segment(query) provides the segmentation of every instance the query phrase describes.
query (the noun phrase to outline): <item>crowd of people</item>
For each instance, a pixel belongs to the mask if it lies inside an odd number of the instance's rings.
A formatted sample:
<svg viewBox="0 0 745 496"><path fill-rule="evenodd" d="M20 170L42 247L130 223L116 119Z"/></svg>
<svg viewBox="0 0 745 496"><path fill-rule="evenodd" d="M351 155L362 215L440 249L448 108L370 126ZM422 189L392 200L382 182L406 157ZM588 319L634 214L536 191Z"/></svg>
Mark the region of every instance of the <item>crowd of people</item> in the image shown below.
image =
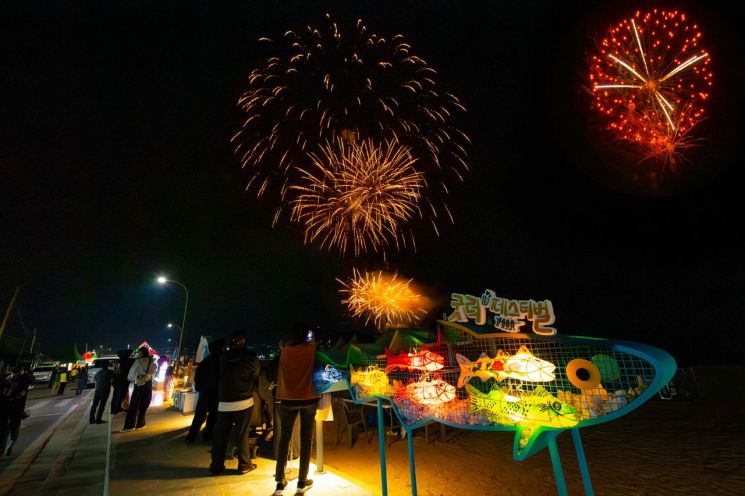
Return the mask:
<svg viewBox="0 0 745 496"><path fill-rule="evenodd" d="M294 423L300 417L299 468L297 492L304 493L314 484L308 477L315 414L320 396L313 391L312 378L316 348L312 335L303 324L296 324L291 334L280 342L280 354L269 369L264 371L257 357L247 346L247 331L240 329L233 332L228 343L223 339L212 340L208 345L209 354L198 364L194 378L194 386L199 395L193 420L185 439L188 444L195 443L200 433L203 442L211 442L211 461L208 472L216 476L226 471L225 459L237 459L237 470L242 475L256 468L251 459L255 454L256 434L251 432L251 427L264 426L264 442L272 438L272 456L277 460L275 469L276 495L282 495L287 485L286 466ZM160 365L145 346L135 351L123 350L118 353L118 358L99 368L94 377L95 387L89 417L90 424L104 424L103 414L111 394L110 413L114 415L125 413L122 432L144 428L153 390L153 380ZM6 436L10 447L17 440L20 422L24 415L27 392L34 379L19 366L12 373L0 378L0 439L5 447ZM49 386L54 394L63 394L68 381L76 384L76 395L80 395L88 385L90 370L85 366L77 366L69 370L63 366L53 372ZM129 397L130 382L134 387Z"/></svg>
<svg viewBox="0 0 745 496"><path fill-rule="evenodd" d="M133 357L132 349L119 351L119 360L112 361L97 370L94 377L95 389L89 415L90 424L104 424L103 415L113 386L113 394L110 406L111 414L126 413L125 430L137 429L145 426L145 414L150 402L155 366L147 348L140 348ZM11 455L13 446L17 442L22 420L27 417L26 403L29 389L34 382L33 376L21 365L0 376L0 455ZM50 375L48 387L53 396L64 395L68 381L76 385L75 395L80 397L88 385L90 370L88 364L76 364L69 369L64 365L55 366ZM134 393L129 397L129 382L134 383Z"/></svg>
<svg viewBox="0 0 745 496"><path fill-rule="evenodd" d="M229 345L223 339L209 342L209 355L198 365L195 376L195 388L199 394L194 417L185 440L189 445L195 442L201 430L203 441L212 441L209 474L219 475L226 471L225 459L237 458L237 471L244 475L257 467L251 461L252 441L259 437L250 433L251 426L264 426L266 434L266 422L273 423L273 452L269 455L277 460L275 470L276 496L283 495L288 483L285 472L293 428L298 415L300 419L299 469L297 491L302 494L312 487L313 481L308 476L315 414L320 396L313 391L312 379L316 346L305 325L296 323L292 333L281 342L280 354L268 371L263 371L257 356L246 347L248 334L242 329L233 331Z"/></svg>

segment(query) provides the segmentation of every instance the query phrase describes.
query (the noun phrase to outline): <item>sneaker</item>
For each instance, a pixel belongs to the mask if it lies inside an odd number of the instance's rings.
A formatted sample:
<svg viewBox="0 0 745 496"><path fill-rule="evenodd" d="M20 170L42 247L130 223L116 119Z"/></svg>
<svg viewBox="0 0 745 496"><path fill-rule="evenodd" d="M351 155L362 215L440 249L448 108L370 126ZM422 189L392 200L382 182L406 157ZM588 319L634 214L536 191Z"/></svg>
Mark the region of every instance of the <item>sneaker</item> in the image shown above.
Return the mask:
<svg viewBox="0 0 745 496"><path fill-rule="evenodd" d="M129 432L135 430L132 428L124 428L119 432L126 433L124 432Z"/></svg>
<svg viewBox="0 0 745 496"><path fill-rule="evenodd" d="M313 484L313 480L309 479L308 479L304 481L299 481L297 485L297 493L304 493L311 488Z"/></svg>
<svg viewBox="0 0 745 496"><path fill-rule="evenodd" d="M288 482L285 478L282 482L277 482L276 487L276 489L274 493L274 496L282 496L284 493L285 488L287 487Z"/></svg>
<svg viewBox="0 0 745 496"><path fill-rule="evenodd" d="M106 421L102 420L96 420L95 423L98 424L102 424L107 423Z"/></svg>
<svg viewBox="0 0 745 496"><path fill-rule="evenodd" d="M135 430L141 430L146 428L146 425L142 425L144 426L135 427Z"/></svg>
<svg viewBox="0 0 745 496"><path fill-rule="evenodd" d="M238 472L242 475L244 475L257 468L257 464L249 464L251 465L243 466L238 466Z"/></svg>
<svg viewBox="0 0 745 496"><path fill-rule="evenodd" d="M90 419L89 422L91 424L95 424L95 419Z"/></svg>

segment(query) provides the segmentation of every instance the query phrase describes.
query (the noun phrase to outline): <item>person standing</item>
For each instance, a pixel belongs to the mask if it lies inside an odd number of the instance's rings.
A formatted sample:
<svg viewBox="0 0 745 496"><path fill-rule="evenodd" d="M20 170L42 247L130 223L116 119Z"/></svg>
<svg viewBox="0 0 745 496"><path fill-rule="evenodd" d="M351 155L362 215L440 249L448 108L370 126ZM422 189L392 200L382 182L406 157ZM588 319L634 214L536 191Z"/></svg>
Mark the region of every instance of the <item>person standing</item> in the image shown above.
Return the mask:
<svg viewBox="0 0 745 496"><path fill-rule="evenodd" d="M26 373L23 366L15 367L9 386L10 406L9 426L8 427L10 440L7 444L5 455L10 455L12 450L12 446L17 442L20 430L22 419L26 418L25 407L29 388L34 381L32 377Z"/></svg>
<svg viewBox="0 0 745 496"><path fill-rule="evenodd" d="M169 404L172 402L173 395L174 375L174 368L172 364L168 364L166 368L164 380L164 403Z"/></svg>
<svg viewBox="0 0 745 496"><path fill-rule="evenodd" d="M59 385L57 393L59 395L63 395L67 382L68 376L68 372L66 368L61 368L58 375L59 375Z"/></svg>
<svg viewBox="0 0 745 496"><path fill-rule="evenodd" d="M0 375L0 447L5 447L8 433L11 409L11 400L10 393L11 377L10 373L2 372ZM2 450L0 450L0 454L2 454Z"/></svg>
<svg viewBox="0 0 745 496"><path fill-rule="evenodd" d="M95 386L94 398L92 404L89 416L89 420L90 424L101 424L106 422L102 418L103 414L110 391L112 385L113 373L111 369L111 365L107 363L107 366L100 369L94 376Z"/></svg>
<svg viewBox="0 0 745 496"><path fill-rule="evenodd" d="M88 379L88 370L87 365L82 367L78 370L77 379L77 385L76 396L80 396L83 390L87 387Z"/></svg>
<svg viewBox="0 0 745 496"><path fill-rule="evenodd" d="M128 431L145 427L146 423L145 418L152 396L152 379L156 372L156 365L153 359L150 355L147 347L143 347L138 350L138 357L130 369L128 375L128 380L134 382L135 386L129 406L122 431Z"/></svg>
<svg viewBox="0 0 745 496"><path fill-rule="evenodd" d="M223 338L209 343L208 348L210 354L200 362L196 370L194 379L195 389L199 394L192 423L185 439L185 443L191 443L195 441L206 418L206 425L203 432L203 441L211 441L218 414L218 392L220 381L220 360L225 342Z"/></svg>
<svg viewBox="0 0 745 496"><path fill-rule="evenodd" d="M110 408L111 415L115 415L125 410L122 406L125 398L128 394L129 385L128 374L132 364L132 350L131 349L120 350L117 354L119 358L114 368L113 381L113 393Z"/></svg>
<svg viewBox="0 0 745 496"><path fill-rule="evenodd" d="M304 324L295 324L292 334L282 342L278 365L276 399L280 403L278 408L280 428L280 433L275 473L276 489L274 494L278 496L283 495L288 483L285 477L285 470L293 427L298 415L300 416L300 457L297 492L304 493L314 484L308 477L315 414L320 396L314 392L312 377L315 361L316 345L312 334Z"/></svg>
<svg viewBox="0 0 745 496"><path fill-rule="evenodd" d="M54 385L58 383L58 368L53 366L50 375L48 386L48 388L52 389Z"/></svg>
<svg viewBox="0 0 745 496"><path fill-rule="evenodd" d="M237 443L238 473L245 474L257 467L250 460L248 432L249 431L254 389L260 370L260 364L255 354L251 351L246 349L246 330L240 329L232 333L231 344L220 360L220 370L218 394L218 412L211 452L211 463L209 469L210 474L217 475L225 470L224 464L228 438L231 429L235 424L237 433Z"/></svg>

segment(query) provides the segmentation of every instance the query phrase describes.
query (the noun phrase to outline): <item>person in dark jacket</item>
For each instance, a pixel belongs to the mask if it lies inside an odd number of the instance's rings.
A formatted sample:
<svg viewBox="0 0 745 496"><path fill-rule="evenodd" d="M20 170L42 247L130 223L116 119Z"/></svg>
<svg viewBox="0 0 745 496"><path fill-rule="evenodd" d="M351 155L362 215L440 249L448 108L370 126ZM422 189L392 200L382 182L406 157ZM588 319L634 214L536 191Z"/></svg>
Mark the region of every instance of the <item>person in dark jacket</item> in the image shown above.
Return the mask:
<svg viewBox="0 0 745 496"><path fill-rule="evenodd" d="M106 404L112 385L113 373L109 365L100 369L94 376L95 384L95 388L94 397L90 412L89 419L90 424L101 424L106 422L102 418Z"/></svg>
<svg viewBox="0 0 745 496"><path fill-rule="evenodd" d="M249 430L254 389L260 370L260 364L255 354L246 349L246 339L247 333L243 328L233 332L230 346L220 359L220 373L218 395L218 415L211 452L211 464L209 468L210 474L217 475L225 470L224 462L229 433L232 427L236 425L238 449L237 453L239 473L245 474L257 467L250 460L248 432Z"/></svg>
<svg viewBox="0 0 745 496"><path fill-rule="evenodd" d="M26 417L25 408L28 390L34 381L32 376L26 373L25 369L21 366L15 368L9 385L10 407L9 425L8 426L10 440L7 444L5 455L7 456L11 455L13 445L17 442L20 430L21 422Z"/></svg>
<svg viewBox="0 0 745 496"><path fill-rule="evenodd" d="M76 395L79 396L81 395L83 390L87 387L88 379L88 371L87 366L83 366L79 368L77 376L77 386Z"/></svg>
<svg viewBox="0 0 745 496"><path fill-rule="evenodd" d="M212 439L218 413L218 396L220 364L220 359L225 342L223 338L209 343L208 348L210 354L199 363L194 378L195 388L199 395L193 420L185 440L188 444L194 442L206 417L206 424L203 434L203 441L208 441Z"/></svg>
<svg viewBox="0 0 745 496"><path fill-rule="evenodd" d="M123 411L122 404L128 392L129 382L127 377L133 361L131 358L132 350L126 349L117 352L119 359L114 368L113 381L113 392L110 410L111 414L115 415Z"/></svg>
<svg viewBox="0 0 745 496"><path fill-rule="evenodd" d="M2 372L0 375L0 446L4 447L6 444L7 437L9 430L9 425L11 406L10 388L11 378L11 374L8 372Z"/></svg>
<svg viewBox="0 0 745 496"><path fill-rule="evenodd" d="M57 378L58 371L57 367L53 367L50 376L48 384L48 388L51 389L56 382L58 382L58 376Z"/></svg>

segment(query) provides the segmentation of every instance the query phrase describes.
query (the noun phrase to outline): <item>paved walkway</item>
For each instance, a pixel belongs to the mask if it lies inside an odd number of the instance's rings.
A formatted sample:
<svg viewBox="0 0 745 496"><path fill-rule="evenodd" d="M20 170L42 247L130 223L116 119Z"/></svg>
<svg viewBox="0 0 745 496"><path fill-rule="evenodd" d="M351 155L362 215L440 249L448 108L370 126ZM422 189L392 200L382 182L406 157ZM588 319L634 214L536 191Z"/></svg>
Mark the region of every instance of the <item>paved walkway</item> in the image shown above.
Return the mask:
<svg viewBox="0 0 745 496"><path fill-rule="evenodd" d="M241 477L236 470L237 461L227 461L225 475L209 477L207 469L210 461L209 444L197 443L185 445L184 438L193 416L182 414L174 409L161 406L154 406L149 409L146 429L123 433L119 432L123 423L123 415L116 416L112 423L112 450L110 480L110 494L114 496L123 495L210 495L223 494L262 495L267 496L273 494L275 484L273 477L275 461L260 458L254 461L259 468ZM305 493L327 496L372 496L377 490L349 480L351 476L329 472L322 475L314 475L315 466L311 465L311 478L315 481L313 489ZM292 481L285 494L292 495L295 489L295 481Z"/></svg>
<svg viewBox="0 0 745 496"><path fill-rule="evenodd" d="M108 432L108 425L91 425L88 420L90 401L92 397L92 390L88 390L81 402L72 405L67 412L60 414L58 421L53 424L47 432L21 454L5 472L0 480L0 493L6 492L11 495L42 494L46 496L97 496L103 494Z"/></svg>

